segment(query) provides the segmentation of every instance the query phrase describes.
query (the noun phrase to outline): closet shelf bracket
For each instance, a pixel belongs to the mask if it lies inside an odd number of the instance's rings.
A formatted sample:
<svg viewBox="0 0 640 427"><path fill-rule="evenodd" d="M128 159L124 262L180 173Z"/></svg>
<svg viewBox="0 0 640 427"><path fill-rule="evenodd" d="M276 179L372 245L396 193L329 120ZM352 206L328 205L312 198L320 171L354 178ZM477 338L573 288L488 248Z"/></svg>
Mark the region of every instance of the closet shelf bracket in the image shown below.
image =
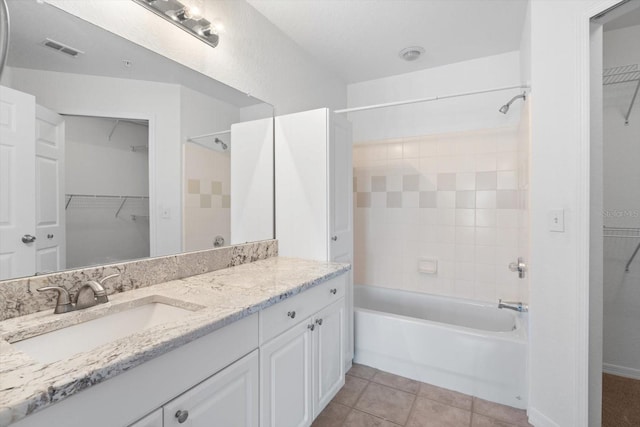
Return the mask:
<svg viewBox="0 0 640 427"><path fill-rule="evenodd" d="M640 88L640 80L638 80L634 93L632 97L631 102L629 108L625 117L625 125L629 126L629 119Z"/></svg>

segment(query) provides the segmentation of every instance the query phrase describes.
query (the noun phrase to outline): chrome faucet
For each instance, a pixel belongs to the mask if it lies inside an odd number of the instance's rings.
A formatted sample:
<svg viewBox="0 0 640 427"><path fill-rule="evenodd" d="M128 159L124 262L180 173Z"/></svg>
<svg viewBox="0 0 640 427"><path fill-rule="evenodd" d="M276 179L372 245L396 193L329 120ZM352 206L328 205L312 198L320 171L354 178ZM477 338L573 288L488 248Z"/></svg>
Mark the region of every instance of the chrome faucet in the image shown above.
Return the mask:
<svg viewBox="0 0 640 427"><path fill-rule="evenodd" d="M105 288L101 285L107 280L120 275L116 273L103 278L98 281L92 280L83 285L79 290L76 296L76 303L72 304L70 296L67 290L61 287L54 286L50 287L44 287L36 290L40 292L53 290L58 292L58 296L54 313L57 314L70 312L76 310L80 310L108 302L108 297Z"/></svg>
<svg viewBox="0 0 640 427"><path fill-rule="evenodd" d="M498 309L508 309L513 310L519 312L528 312L528 307L527 305L522 303L523 302L512 302L504 301L504 303L502 299L499 299Z"/></svg>

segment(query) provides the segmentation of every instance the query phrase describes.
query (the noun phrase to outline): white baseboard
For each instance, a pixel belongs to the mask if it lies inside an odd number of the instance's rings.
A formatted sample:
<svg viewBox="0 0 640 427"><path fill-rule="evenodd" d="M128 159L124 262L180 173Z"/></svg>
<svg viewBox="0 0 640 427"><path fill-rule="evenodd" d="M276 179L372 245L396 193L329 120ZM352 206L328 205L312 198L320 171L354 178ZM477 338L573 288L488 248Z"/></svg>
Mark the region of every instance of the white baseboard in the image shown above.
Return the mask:
<svg viewBox="0 0 640 427"><path fill-rule="evenodd" d="M528 408L527 414L529 419L529 423L536 427L560 427L560 425L549 418L534 408Z"/></svg>
<svg viewBox="0 0 640 427"><path fill-rule="evenodd" d="M640 380L640 370L638 369L630 368L611 364L603 363L603 372L606 373L619 376Z"/></svg>

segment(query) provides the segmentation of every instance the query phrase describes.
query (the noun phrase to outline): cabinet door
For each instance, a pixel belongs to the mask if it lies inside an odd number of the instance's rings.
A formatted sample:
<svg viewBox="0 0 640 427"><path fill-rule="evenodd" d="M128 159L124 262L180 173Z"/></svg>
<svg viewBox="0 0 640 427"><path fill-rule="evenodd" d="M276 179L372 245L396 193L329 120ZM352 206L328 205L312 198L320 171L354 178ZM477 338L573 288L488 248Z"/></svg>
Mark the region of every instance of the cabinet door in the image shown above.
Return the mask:
<svg viewBox="0 0 640 427"><path fill-rule="evenodd" d="M164 417L164 427L182 426L197 427L221 426L230 427L258 427L259 379L259 364L258 349L251 353L170 402L163 407Z"/></svg>
<svg viewBox="0 0 640 427"><path fill-rule="evenodd" d="M311 319L307 319L263 345L260 350L261 402L260 406L261 416L261 427L297 427L310 425L312 420L311 393L311 348Z"/></svg>
<svg viewBox="0 0 640 427"><path fill-rule="evenodd" d="M163 427L163 412L162 408L160 408L149 414L143 418L132 424L128 427Z"/></svg>
<svg viewBox="0 0 640 427"><path fill-rule="evenodd" d="M343 298L318 312L314 320L316 326L313 343L314 347L313 356L314 383L313 404L315 417L322 411L344 384L344 366L343 359L344 355L345 313L345 300Z"/></svg>

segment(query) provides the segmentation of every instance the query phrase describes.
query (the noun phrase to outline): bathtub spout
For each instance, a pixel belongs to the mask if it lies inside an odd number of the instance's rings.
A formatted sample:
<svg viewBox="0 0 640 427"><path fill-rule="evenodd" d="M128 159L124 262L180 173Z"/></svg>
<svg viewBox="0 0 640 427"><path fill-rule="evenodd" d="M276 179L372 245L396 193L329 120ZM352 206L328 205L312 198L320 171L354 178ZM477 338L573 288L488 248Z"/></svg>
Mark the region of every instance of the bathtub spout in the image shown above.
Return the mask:
<svg viewBox="0 0 640 427"><path fill-rule="evenodd" d="M498 308L501 309L508 309L520 312L528 312L528 307L527 305L522 303L523 302L511 302L503 301L501 298L499 301Z"/></svg>

